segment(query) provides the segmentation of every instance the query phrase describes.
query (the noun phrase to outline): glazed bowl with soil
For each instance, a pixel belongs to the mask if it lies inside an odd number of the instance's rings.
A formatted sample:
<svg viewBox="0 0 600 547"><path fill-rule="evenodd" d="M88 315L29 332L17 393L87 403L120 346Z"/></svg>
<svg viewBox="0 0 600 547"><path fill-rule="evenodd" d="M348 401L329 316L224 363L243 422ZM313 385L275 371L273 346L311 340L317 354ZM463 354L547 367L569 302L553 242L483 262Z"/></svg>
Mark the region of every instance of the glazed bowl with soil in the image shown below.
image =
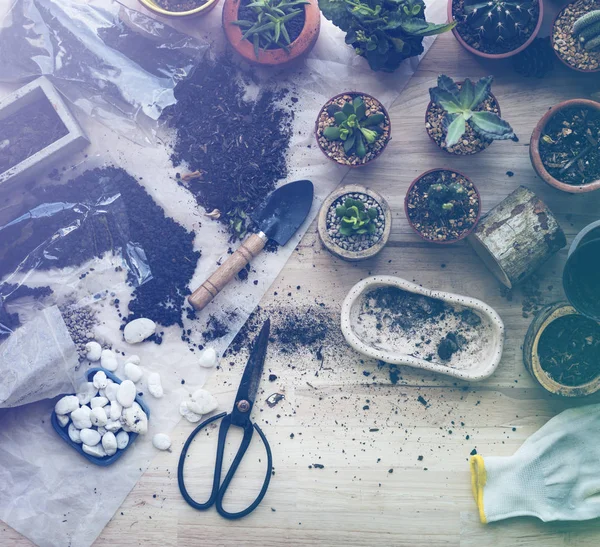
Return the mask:
<svg viewBox="0 0 600 547"><path fill-rule="evenodd" d="M600 390L600 324L579 314L572 306L564 301L547 306L539 311L528 329L523 347L523 358L526 368L541 386L550 393L568 397L577 397L589 395Z"/></svg>
<svg viewBox="0 0 600 547"><path fill-rule="evenodd" d="M384 106L375 98L365 93L359 92L346 92L335 96L326 103L320 111L315 124L315 134L318 145L322 152L331 160L341 165L352 167L358 167L363 166L377 159L383 152L391 139L391 123L389 115ZM356 130L348 138L332 140L326 136L331 129L339 126L340 121L335 118L345 111L350 112L349 116L354 115L351 108L357 99L361 99L366 107L364 116L359 116L360 130ZM377 133L373 137L373 142L369 143L363 136L363 130ZM364 154L357 150L360 141L364 146ZM351 138L354 146L348 148L348 142ZM367 120L382 120L374 124Z"/></svg>
<svg viewBox="0 0 600 547"><path fill-rule="evenodd" d="M580 245L569 255L563 271L563 287L568 300L579 313L595 321L600 321L600 239L593 239Z"/></svg>
<svg viewBox="0 0 600 547"><path fill-rule="evenodd" d="M398 277L388 276L374 276L361 281L352 288L342 304L341 319L341 328L346 341L357 351L365 356L392 364L405 365L444 374L468 381L480 381L490 376L496 369L502 356L504 337L504 326L500 317L490 306L473 298L427 289Z"/></svg>
<svg viewBox="0 0 600 547"><path fill-rule="evenodd" d="M447 9L449 21L456 21L456 26L451 30L459 43L469 52L480 57L488 59L504 59L516 55L525 49L534 41L540 30L543 19L544 9L543 0L533 0L531 8L528 12L528 18L523 22L522 29L518 32L514 32L505 38L497 35L496 29L502 26L492 25L488 33L483 33L475 26L471 24L471 20L465 9L465 0L449 0ZM501 0L496 0L492 3L502 6Z"/></svg>
<svg viewBox="0 0 600 547"><path fill-rule="evenodd" d="M481 209L481 200L479 192L473 183L465 176L459 172L447 169L433 169L421 175L412 182L405 197L404 206L406 216L412 229L423 239L428 242L440 244L450 244L466 238L475 228L480 217Z"/></svg>
<svg viewBox="0 0 600 547"><path fill-rule="evenodd" d="M573 24L588 12L600 9L600 0L578 0L566 5L557 15L552 25L551 40L552 47L559 60L568 67L576 71L584 73L594 73L600 71L600 47L590 52L585 48L583 43L573 33Z"/></svg>
<svg viewBox="0 0 600 547"><path fill-rule="evenodd" d="M140 4L150 11L157 15L173 18L190 18L202 16L207 14L218 4L219 0L138 0Z"/></svg>
<svg viewBox="0 0 600 547"><path fill-rule="evenodd" d="M318 233L323 246L334 255L345 260L353 262L368 259L378 254L386 244L390 236L392 224L392 215L387 201L378 193L366 187L359 185L347 185L337 189L326 198L319 212L318 219ZM356 220L357 215L368 221L360 226ZM356 204L357 210L345 211L355 206L354 201L364 205Z"/></svg>
<svg viewBox="0 0 600 547"><path fill-rule="evenodd" d="M227 39L235 51L246 60L254 64L266 66L273 66L284 65L307 55L313 48L318 38L320 30L320 12L317 0L309 0L303 7L302 13L290 20L285 26L291 43L284 49L275 43L265 48L256 48L252 40L243 37L248 27L242 27L234 23L241 20L254 21L257 16L253 8L247 6L251 0L225 0L223 7L222 24Z"/></svg>
<svg viewBox="0 0 600 547"><path fill-rule="evenodd" d="M530 157L535 171L548 184L560 190L570 193L582 193L600 189L600 103L585 99L575 99L560 103L552 108L541 118L533 132L530 143Z"/></svg>

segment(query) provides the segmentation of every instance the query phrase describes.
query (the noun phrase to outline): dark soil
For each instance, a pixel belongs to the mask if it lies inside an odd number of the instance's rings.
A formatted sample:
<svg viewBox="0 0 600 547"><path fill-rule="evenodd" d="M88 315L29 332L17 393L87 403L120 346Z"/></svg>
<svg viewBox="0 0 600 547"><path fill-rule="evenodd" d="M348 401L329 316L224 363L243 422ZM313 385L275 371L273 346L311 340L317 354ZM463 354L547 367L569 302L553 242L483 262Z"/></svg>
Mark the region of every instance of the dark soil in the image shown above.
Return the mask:
<svg viewBox="0 0 600 547"><path fill-rule="evenodd" d="M567 315L554 320L544 331L539 339L538 353L542 369L555 381L566 386L578 386L589 382L600 376L600 325L594 321L580 315Z"/></svg>
<svg viewBox="0 0 600 547"><path fill-rule="evenodd" d="M473 184L464 177L456 173L448 171L438 171L427 174L416 182L407 197L407 208L409 220L415 229L426 239L432 241L453 241L464 238L472 229L476 223L480 207L479 199ZM468 192L468 196L463 200L451 200L454 206L451 212L444 212L430 207L428 193L431 186L440 183L448 185L456 182L460 183Z"/></svg>
<svg viewBox="0 0 600 547"><path fill-rule="evenodd" d="M161 119L176 131L172 159L174 165L185 165L196 176L190 177L182 176L180 180L194 195L201 206L210 213L216 208L220 214L219 220L227 225L233 238L244 236L249 225L248 215L275 187L277 182L287 176L286 156L292 132L293 111L279 105L287 91L276 91L263 88L256 100L245 100L245 74L241 74L230 58L221 58L218 63L205 62L200 64L191 77L179 83L175 89L177 104L166 108Z"/></svg>
<svg viewBox="0 0 600 547"><path fill-rule="evenodd" d="M557 112L549 121L544 129L539 145L541 159L547 171L556 179L570 185L583 185L600 180L600 111L582 107L571 107Z"/></svg>
<svg viewBox="0 0 600 547"><path fill-rule="evenodd" d="M198 8L203 5L207 3L207 0L155 0L155 3L160 7L168 11L176 12L180 12L189 11Z"/></svg>
<svg viewBox="0 0 600 547"><path fill-rule="evenodd" d="M210 342L223 337L229 332L229 328L227 326L225 322L219 319L212 314L207 321L207 327L203 334L203 337L206 342Z"/></svg>
<svg viewBox="0 0 600 547"><path fill-rule="evenodd" d="M21 109L0 121L0 173L4 172L68 134L68 131L55 110L48 100L44 98L31 105Z"/></svg>
<svg viewBox="0 0 600 547"><path fill-rule="evenodd" d="M512 58L512 65L514 70L520 75L526 77L543 78L554 69L556 58L551 44L550 37L539 38L539 36L524 50Z"/></svg>

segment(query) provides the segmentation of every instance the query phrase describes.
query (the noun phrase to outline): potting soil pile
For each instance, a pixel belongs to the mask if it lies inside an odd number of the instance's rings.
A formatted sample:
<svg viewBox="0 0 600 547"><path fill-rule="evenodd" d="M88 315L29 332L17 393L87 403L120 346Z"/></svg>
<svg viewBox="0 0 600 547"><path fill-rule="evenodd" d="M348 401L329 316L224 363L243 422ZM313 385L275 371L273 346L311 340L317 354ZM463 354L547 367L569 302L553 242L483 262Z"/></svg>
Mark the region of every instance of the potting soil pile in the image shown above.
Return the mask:
<svg viewBox="0 0 600 547"><path fill-rule="evenodd" d="M89 545L94 541L156 454L150 442L153 433L169 433L180 419L178 404L206 381L206 371L198 366L198 350L209 344L222 354L281 270L327 194L334 189L348 170L326 159L315 144L313 131L316 114L330 97L351 87L373 95L389 108L418 66L418 58L408 60L393 74L374 73L344 42L344 34L323 18L318 43L303 65L287 70L244 69L224 54L220 7L192 24L194 40L119 4L49 0L19 0L4 21L0 42L21 40L36 51L17 47L0 49L1 78L9 81L46 73L77 110L93 116L79 116L92 142L85 161L79 157L21 195L9 196L0 225L14 233L2 253L15 258L0 274L0 282L14 297L2 299L0 322L11 323L0 346L0 370L6 367L7 352L43 311L58 307L71 340L59 342L59 350L46 357L68 375L53 384L62 392L88 369L88 363L77 359L92 338L120 353L120 377L125 355L139 354L145 372L160 372L166 396L159 400L144 396L151 410L149 429L114 466L97 469L56 436L48 420L54 403L48 400L0 411L0 518L40 545ZM307 221L286 247L262 254L200 314L195 314L184 300L233 251L248 228L248 214L274 187L303 177L315 183L315 203ZM159 324L153 340L137 346L126 345L120 330L129 319L148 316ZM441 23L445 18L445 2L433 0L428 7L428 19ZM116 188L113 202L99 188ZM108 221L116 209L119 222ZM434 40L425 39L426 51ZM210 55L202 56L210 42Z"/></svg>

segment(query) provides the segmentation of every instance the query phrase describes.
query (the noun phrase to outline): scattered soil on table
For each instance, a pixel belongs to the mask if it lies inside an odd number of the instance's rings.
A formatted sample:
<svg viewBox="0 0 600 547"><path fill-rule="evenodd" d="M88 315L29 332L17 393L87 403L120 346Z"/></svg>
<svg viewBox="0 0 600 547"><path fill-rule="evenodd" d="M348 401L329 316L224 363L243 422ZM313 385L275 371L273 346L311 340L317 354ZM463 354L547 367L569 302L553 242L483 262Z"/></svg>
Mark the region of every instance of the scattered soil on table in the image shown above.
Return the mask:
<svg viewBox="0 0 600 547"><path fill-rule="evenodd" d="M600 1L596 0L579 0L566 6L560 13L552 30L552 36L554 43L554 49L562 60L569 65L580 70L587 71L594 71L600 68L600 51L588 51L572 32L573 25L580 17L591 11L600 9Z"/></svg>
<svg viewBox="0 0 600 547"><path fill-rule="evenodd" d="M20 285L5 283L0 284L0 343L9 336L17 328L21 325L18 313L9 313L6 308L6 305L14 301L25 298L30 297L36 300L41 300L52 294L53 291L48 286L34 288L24 285Z"/></svg>
<svg viewBox="0 0 600 547"><path fill-rule="evenodd" d="M480 201L474 186L471 182L460 174L448 171L435 171L424 176L418 180L407 195L407 208L409 220L414 228L426 239L430 241L454 241L466 237L476 224L480 208ZM453 205L452 211L448 212L431 209L429 199L430 186L437 184L448 185L458 183L467 190L467 194L463 200L449 200Z"/></svg>
<svg viewBox="0 0 600 547"><path fill-rule="evenodd" d="M592 320L580 315L567 315L558 318L549 324L541 335L538 346L538 355L542 369L555 381L566 386L578 386L589 382L600 376L600 325Z"/></svg>
<svg viewBox="0 0 600 547"><path fill-rule="evenodd" d="M208 212L216 211L215 218L227 225L233 238L244 237L249 225L248 215L275 187L277 182L287 176L286 156L292 132L293 110L282 105L283 99L288 95L287 91L262 88L255 99L246 98L250 75L240 71L229 58L225 57L214 63L208 61L201 63L190 77L179 83L175 89L176 104L166 108L161 119L176 131L172 157L174 166L185 165L191 171L180 176L181 183L191 191L200 205Z"/></svg>
<svg viewBox="0 0 600 547"><path fill-rule="evenodd" d="M206 342L211 342L224 336L229 333L229 329L225 322L219 319L215 316L211 315L207 322L206 329L203 333L203 337Z"/></svg>
<svg viewBox="0 0 600 547"><path fill-rule="evenodd" d="M540 155L545 168L554 178L564 183L572 185L583 185L600 180L600 110L574 106L559 111L551 117L543 131L539 144Z"/></svg>
<svg viewBox="0 0 600 547"><path fill-rule="evenodd" d="M521 33L512 40L492 41L485 39L485 35L480 32L469 24L464 0L452 0L452 11L454 18L457 22L456 30L463 40L469 45L478 51L489 54L502 54L514 51L523 45L531 36L537 25L540 10L538 2L534 0L530 19Z"/></svg>
<svg viewBox="0 0 600 547"><path fill-rule="evenodd" d="M207 3L207 0L154 0L157 5L163 9L168 11L177 12L181 12L193 10L202 6Z"/></svg>
<svg viewBox="0 0 600 547"><path fill-rule="evenodd" d="M354 93L341 96L327 102L321 110L317 119L316 135L319 146L326 156L343 165L362 165L376 158L382 153L390 139L390 122L387 117L378 127L381 129L381 133L375 141L371 144L365 143L367 153L364 158L360 158L354 154L347 156L344 150L342 141L331 141L323 136L323 132L326 127L335 125L334 113L341 108L348 102L352 102L356 97L361 96L367 108L366 112L367 116L374 114L386 114L380 102L374 98Z"/></svg>
<svg viewBox="0 0 600 547"><path fill-rule="evenodd" d="M55 110L48 100L45 98L19 110L0 121L0 173L3 173L68 134L68 131Z"/></svg>

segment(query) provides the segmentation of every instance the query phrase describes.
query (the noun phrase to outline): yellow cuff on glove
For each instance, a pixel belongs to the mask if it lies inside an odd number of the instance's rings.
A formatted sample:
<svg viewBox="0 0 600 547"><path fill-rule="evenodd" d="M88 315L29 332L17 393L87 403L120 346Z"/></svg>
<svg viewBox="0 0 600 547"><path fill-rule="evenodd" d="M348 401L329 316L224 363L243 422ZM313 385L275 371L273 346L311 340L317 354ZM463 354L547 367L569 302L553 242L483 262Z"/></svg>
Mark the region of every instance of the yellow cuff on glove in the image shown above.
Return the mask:
<svg viewBox="0 0 600 547"><path fill-rule="evenodd" d="M487 525L487 519L484 511L483 492L487 480L487 476L483 457L479 455L471 456L470 463L472 492L478 508L481 522Z"/></svg>

